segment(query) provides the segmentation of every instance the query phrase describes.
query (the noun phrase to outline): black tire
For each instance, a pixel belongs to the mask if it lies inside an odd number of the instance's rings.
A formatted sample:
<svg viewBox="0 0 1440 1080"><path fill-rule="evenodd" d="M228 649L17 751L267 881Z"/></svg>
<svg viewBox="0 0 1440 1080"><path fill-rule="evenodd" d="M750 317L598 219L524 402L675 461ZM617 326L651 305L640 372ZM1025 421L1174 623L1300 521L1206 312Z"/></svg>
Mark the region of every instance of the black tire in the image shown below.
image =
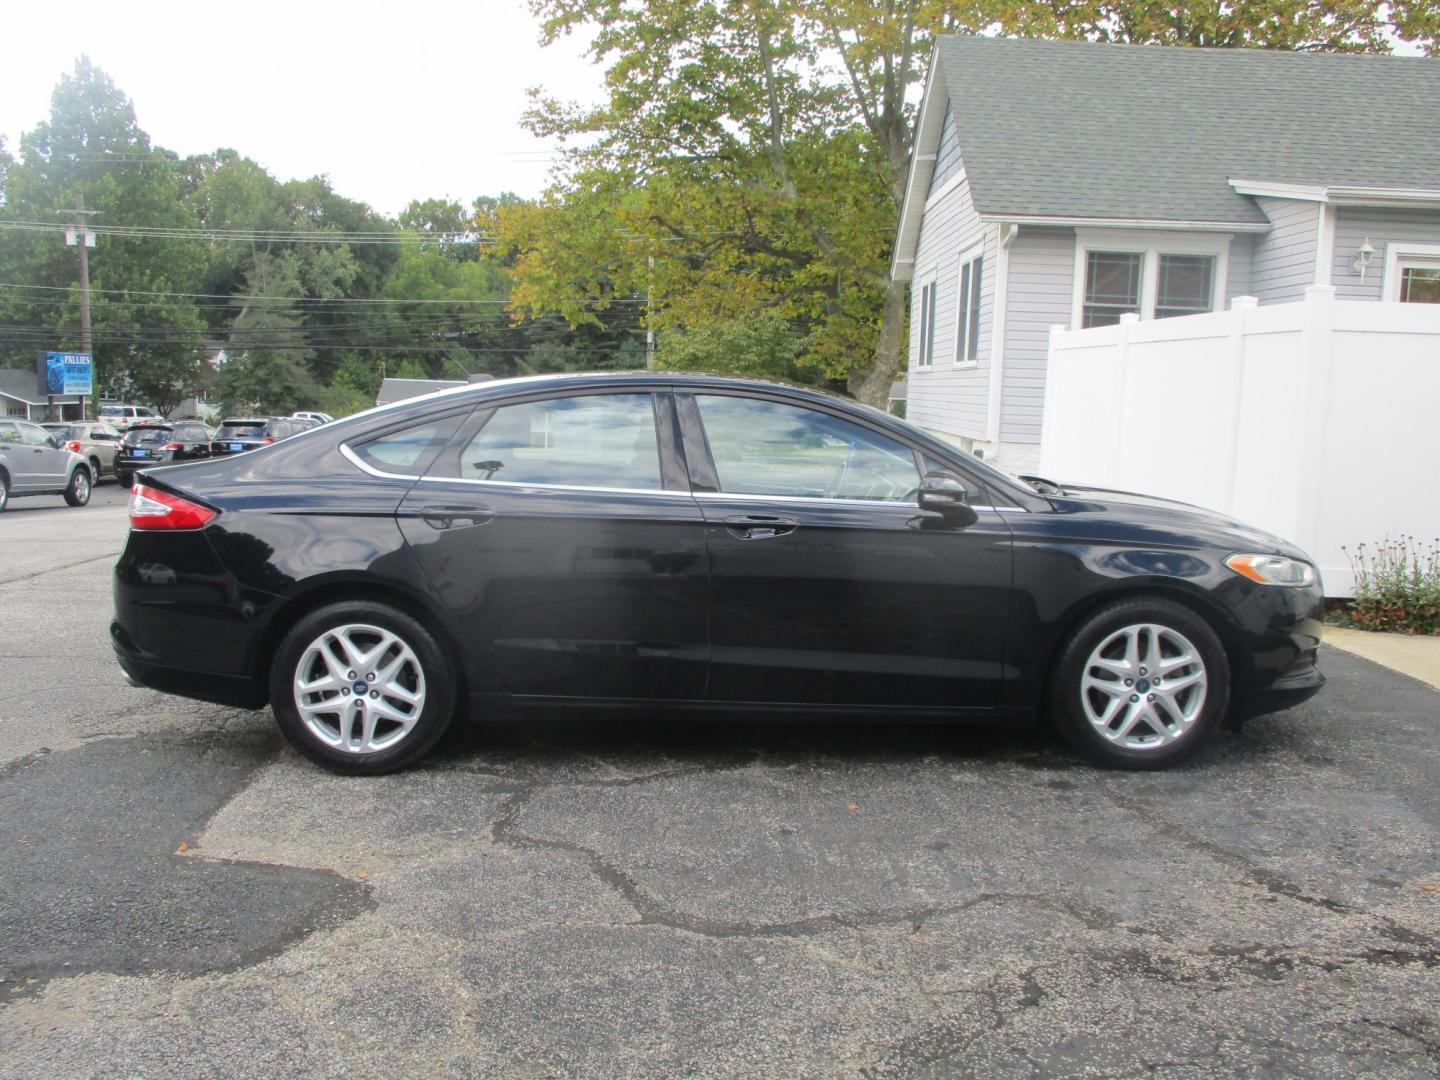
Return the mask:
<svg viewBox="0 0 1440 1080"><path fill-rule="evenodd" d="M1059 650L1050 685L1049 716L1061 737L1078 752L1104 767L1134 770L1156 770L1175 765L1196 753L1220 726L1230 705L1231 667L1220 638L1206 620L1188 607L1159 597L1141 597L1115 602L1090 615L1070 636ZM1170 634L1138 631L1134 636L1145 652L1153 640L1163 659L1171 662L1186 654L1175 648L1175 634L1192 645L1203 668L1203 697L1193 688L1164 691L1147 683L1156 674L1147 667L1138 669L1133 686L1118 675L1117 691L1084 687L1083 680L1097 649L1110 640L1113 647L1100 655L1124 663L1116 648L1123 649L1126 629L1146 626L1166 629ZM1127 741L1152 740L1148 746L1125 745L1119 734L1132 710L1143 716L1154 715L1168 734L1142 719L1136 720ZM1099 722L1104 719L1104 706L1117 697L1117 714L1103 733ZM1172 682L1194 673L1195 665L1178 668ZM1086 693L1089 697L1089 710L1102 714L1093 722L1087 712ZM1113 676L1097 666L1103 683Z"/></svg>
<svg viewBox="0 0 1440 1080"><path fill-rule="evenodd" d="M2 470L0 470L0 512L4 511L8 505L10 488L8 475Z"/></svg>
<svg viewBox="0 0 1440 1080"><path fill-rule="evenodd" d="M270 701L280 729L292 746L307 758L335 772L352 775L376 775L400 770L422 758L442 736L452 720L458 679L452 661L435 637L415 619L389 605L366 601L347 601L327 605L303 617L286 635L276 651L270 673ZM323 662L307 656L312 645L328 632L347 627L376 627L392 633L408 647L423 674L424 698L420 713L406 734L392 746L366 752L343 749L322 739L302 720L296 700L295 686L303 661L310 665ZM363 728L350 719L349 706L358 699L346 687L343 698L336 697L335 722L322 718L317 724L341 742ZM363 682L367 673L357 671L355 682ZM376 723L377 734L387 721Z"/></svg>
<svg viewBox="0 0 1440 1080"><path fill-rule="evenodd" d="M116 477L120 486L128 490L132 486L133 478L133 473L117 472Z"/></svg>
<svg viewBox="0 0 1440 1080"><path fill-rule="evenodd" d="M65 502L72 507L83 507L90 501L93 485L93 481L88 467L79 464L73 471L64 494Z"/></svg>
<svg viewBox="0 0 1440 1080"><path fill-rule="evenodd" d="M98 458L92 457L89 460L94 483L98 484L101 480L103 476L103 472L101 464Z"/></svg>

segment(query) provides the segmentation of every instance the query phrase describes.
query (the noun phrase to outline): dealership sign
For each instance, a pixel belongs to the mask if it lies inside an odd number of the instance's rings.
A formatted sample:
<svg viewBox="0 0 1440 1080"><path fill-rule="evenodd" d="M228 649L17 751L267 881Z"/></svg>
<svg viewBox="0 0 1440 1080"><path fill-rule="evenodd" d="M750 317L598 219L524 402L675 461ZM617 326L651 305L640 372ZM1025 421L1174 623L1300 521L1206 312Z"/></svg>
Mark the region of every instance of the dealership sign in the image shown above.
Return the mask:
<svg viewBox="0 0 1440 1080"><path fill-rule="evenodd" d="M39 376L40 392L46 395L93 395L93 354L76 352L43 352L37 358L37 372Z"/></svg>

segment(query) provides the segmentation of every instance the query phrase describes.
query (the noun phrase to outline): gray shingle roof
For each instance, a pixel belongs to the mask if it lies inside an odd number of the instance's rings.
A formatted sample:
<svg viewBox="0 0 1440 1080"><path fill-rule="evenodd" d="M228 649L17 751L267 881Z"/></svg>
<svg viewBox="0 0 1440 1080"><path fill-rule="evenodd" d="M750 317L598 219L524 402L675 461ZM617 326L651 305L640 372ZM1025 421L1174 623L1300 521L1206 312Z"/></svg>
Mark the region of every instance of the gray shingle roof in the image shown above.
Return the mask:
<svg viewBox="0 0 1440 1080"><path fill-rule="evenodd" d="M47 397L38 391L38 379L35 370L0 368L0 392L11 398L33 404L44 404ZM2 416L4 410L0 410Z"/></svg>
<svg viewBox="0 0 1440 1080"><path fill-rule="evenodd" d="M938 43L938 60L955 112L967 176L979 212L989 214L1263 223L1267 220L1252 200L1231 190L1230 177L1273 182L1440 189L1440 59L1278 52L1253 49L1201 49L945 36Z"/></svg>
<svg viewBox="0 0 1440 1080"><path fill-rule="evenodd" d="M465 381L385 378L377 396L377 405L382 405L448 388L465 385Z"/></svg>

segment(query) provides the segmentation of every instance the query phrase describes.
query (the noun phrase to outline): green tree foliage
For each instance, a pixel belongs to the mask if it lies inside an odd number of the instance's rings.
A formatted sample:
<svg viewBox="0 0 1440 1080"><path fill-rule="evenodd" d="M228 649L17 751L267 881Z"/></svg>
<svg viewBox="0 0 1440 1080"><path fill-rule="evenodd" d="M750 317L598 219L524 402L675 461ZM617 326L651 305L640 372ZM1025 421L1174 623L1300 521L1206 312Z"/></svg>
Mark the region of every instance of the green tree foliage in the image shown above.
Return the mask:
<svg viewBox="0 0 1440 1080"><path fill-rule="evenodd" d="M132 105L105 74L83 57L52 94L50 117L21 138L19 159L6 169L0 221L54 223L65 219L56 212L81 205L96 212L94 224L120 223L153 228L194 227L195 220L181 198L181 173L174 155L153 147L136 122ZM204 325L193 301L153 294L192 290L204 267L203 251L156 236L105 236L91 252L92 307L98 386L116 396L138 396L165 409L193 390L199 379L203 353L194 336ZM79 349L76 251L54 232L10 230L0 245L0 280L43 288L0 291L0 348L13 366L28 366L36 349Z"/></svg>
<svg viewBox="0 0 1440 1080"><path fill-rule="evenodd" d="M660 368L709 372L737 375L781 378L794 382L815 383L818 372L814 367L801 365L798 361L804 341L783 319L771 312L763 312L753 318L706 322L692 330L667 333L660 339L656 366Z"/></svg>
<svg viewBox="0 0 1440 1080"><path fill-rule="evenodd" d="M622 302L648 296L651 326L688 329L768 310L805 333L799 362L845 380L856 397L881 405L902 358L906 288L888 279L887 268L908 164L918 86L936 32L984 32L1121 41L1332 49L1383 49L1392 34L1435 50L1438 12L1432 1L1288 0L1239 5L1210 0L1180 8L1140 0L945 3L932 0L654 0L641 6L612 0L531 0L549 42L575 31L591 34L593 58L605 67L606 101L582 110L538 95L527 122L535 132L574 140L565 173L540 204L501 215L502 234L515 251L514 309L523 316L556 311L578 325Z"/></svg>

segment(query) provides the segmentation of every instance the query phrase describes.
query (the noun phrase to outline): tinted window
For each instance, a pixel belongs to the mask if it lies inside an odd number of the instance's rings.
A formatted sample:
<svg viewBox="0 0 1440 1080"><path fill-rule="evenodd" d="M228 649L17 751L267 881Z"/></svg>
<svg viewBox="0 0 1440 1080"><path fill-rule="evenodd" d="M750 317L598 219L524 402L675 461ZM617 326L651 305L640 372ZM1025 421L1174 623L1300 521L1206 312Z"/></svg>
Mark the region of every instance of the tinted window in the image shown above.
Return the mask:
<svg viewBox="0 0 1440 1080"><path fill-rule="evenodd" d="M816 410L757 399L702 395L696 397L722 492L913 502L920 479L913 452L904 444L855 423Z"/></svg>
<svg viewBox="0 0 1440 1080"><path fill-rule="evenodd" d="M459 414L427 421L350 447L354 453L371 466L385 472L398 472L408 475L415 475L423 472L454 434L463 416Z"/></svg>
<svg viewBox="0 0 1440 1080"><path fill-rule="evenodd" d="M100 411L100 415L104 416L121 417L125 417L129 415L129 410L123 407L117 406L103 406Z"/></svg>
<svg viewBox="0 0 1440 1080"><path fill-rule="evenodd" d="M172 435L172 429L168 427L143 426L130 428L124 437L123 441L124 445L133 446L145 446L160 445L171 441Z"/></svg>
<svg viewBox="0 0 1440 1080"><path fill-rule="evenodd" d="M224 421L218 430L217 437L223 439L228 437L243 440L259 440L265 438L266 421L254 420L256 421Z"/></svg>
<svg viewBox="0 0 1440 1080"><path fill-rule="evenodd" d="M615 394L556 398L498 407L479 433L445 465L444 474L462 478L563 486L657 490L662 488L654 405L650 394Z"/></svg>

